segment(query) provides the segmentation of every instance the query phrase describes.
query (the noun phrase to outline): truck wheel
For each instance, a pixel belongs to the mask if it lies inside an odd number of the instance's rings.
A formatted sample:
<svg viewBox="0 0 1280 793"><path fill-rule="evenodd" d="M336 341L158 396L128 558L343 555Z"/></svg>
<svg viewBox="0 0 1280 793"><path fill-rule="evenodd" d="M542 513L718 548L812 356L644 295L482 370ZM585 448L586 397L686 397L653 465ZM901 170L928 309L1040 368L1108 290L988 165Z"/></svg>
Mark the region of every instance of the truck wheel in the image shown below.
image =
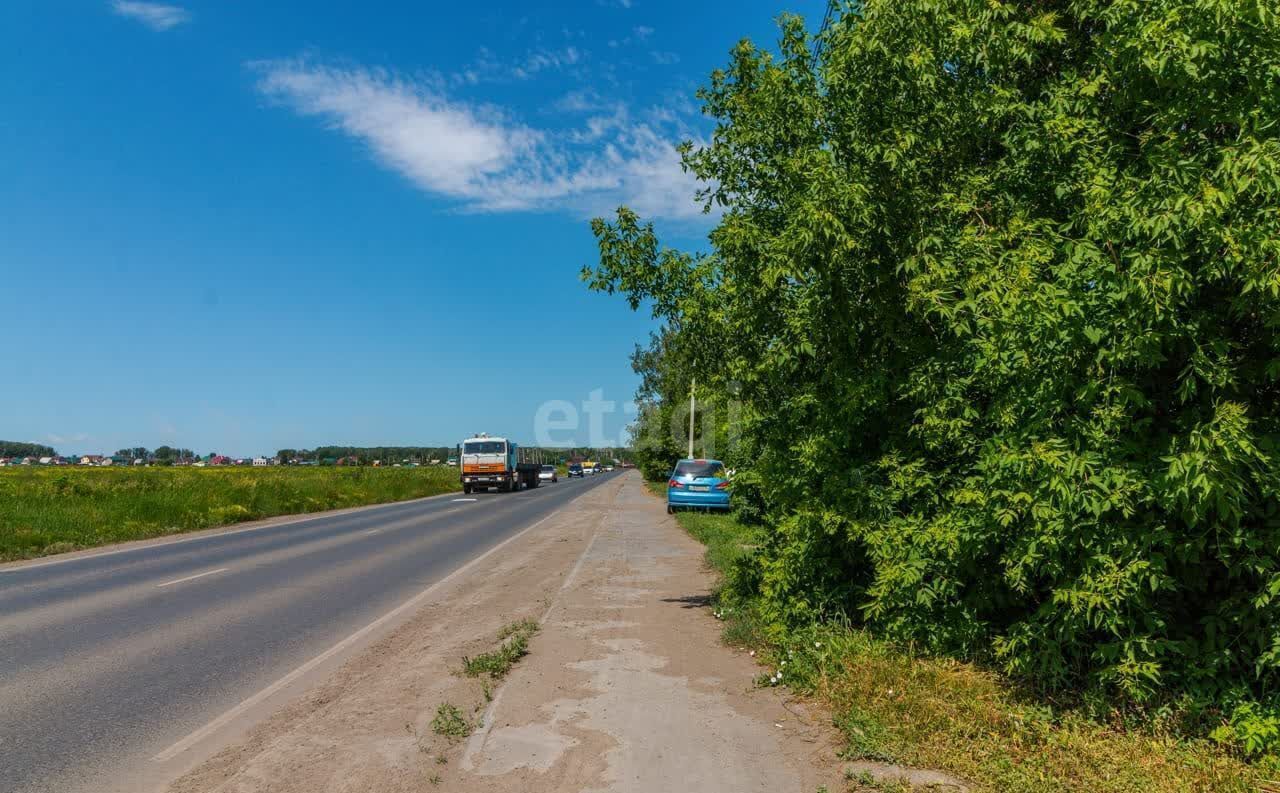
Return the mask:
<svg viewBox="0 0 1280 793"><path fill-rule="evenodd" d="M472 485L464 485L463 490L464 494L469 495L472 493Z"/></svg>

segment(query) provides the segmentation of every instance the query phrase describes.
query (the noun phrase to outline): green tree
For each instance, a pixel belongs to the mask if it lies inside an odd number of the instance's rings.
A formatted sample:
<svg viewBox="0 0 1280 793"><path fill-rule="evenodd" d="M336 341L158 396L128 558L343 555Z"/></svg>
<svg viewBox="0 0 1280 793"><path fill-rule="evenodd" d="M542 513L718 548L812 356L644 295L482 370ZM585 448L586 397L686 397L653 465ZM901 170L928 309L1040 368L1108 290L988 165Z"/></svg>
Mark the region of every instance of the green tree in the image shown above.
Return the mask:
<svg viewBox="0 0 1280 793"><path fill-rule="evenodd" d="M871 0L842 15L814 43L798 19L784 16L776 55L743 41L699 96L717 125L709 146L683 146L685 164L705 183L702 201L723 211L706 255L671 251L629 209L593 224L601 260L584 274L591 288L621 293L665 322L665 372L654 405L671 409L691 375L721 399L737 389L747 473L758 487L774 536L759 558L765 608L776 629L838 613L923 647L991 660L1041 687L1089 686L1135 704L1183 692L1227 707L1280 689L1280 208L1280 24L1274 4L1245 0L1048 0L1032 3L961 0Z"/></svg>
<svg viewBox="0 0 1280 793"><path fill-rule="evenodd" d="M0 457L45 457L52 456L56 453L52 447L40 444L0 440Z"/></svg>

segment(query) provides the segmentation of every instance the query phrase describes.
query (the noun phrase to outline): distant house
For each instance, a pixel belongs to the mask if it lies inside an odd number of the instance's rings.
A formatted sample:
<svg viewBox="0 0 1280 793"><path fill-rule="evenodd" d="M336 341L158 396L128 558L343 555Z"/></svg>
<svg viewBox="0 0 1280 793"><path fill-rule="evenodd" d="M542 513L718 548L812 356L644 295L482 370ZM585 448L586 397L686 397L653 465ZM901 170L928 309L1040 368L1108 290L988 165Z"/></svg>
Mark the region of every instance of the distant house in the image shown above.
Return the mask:
<svg viewBox="0 0 1280 793"><path fill-rule="evenodd" d="M255 467L264 467L269 465L268 459L264 457L260 456L253 459L252 464Z"/></svg>
<svg viewBox="0 0 1280 793"><path fill-rule="evenodd" d="M213 466L224 466L233 464L232 458L224 455L212 455L208 461L208 465Z"/></svg>
<svg viewBox="0 0 1280 793"><path fill-rule="evenodd" d="M99 455L85 455L80 457L79 462L80 465L89 466L101 465L103 458Z"/></svg>
<svg viewBox="0 0 1280 793"><path fill-rule="evenodd" d="M55 463L55 458L48 456L44 456L39 458L39 465L51 465Z"/></svg>

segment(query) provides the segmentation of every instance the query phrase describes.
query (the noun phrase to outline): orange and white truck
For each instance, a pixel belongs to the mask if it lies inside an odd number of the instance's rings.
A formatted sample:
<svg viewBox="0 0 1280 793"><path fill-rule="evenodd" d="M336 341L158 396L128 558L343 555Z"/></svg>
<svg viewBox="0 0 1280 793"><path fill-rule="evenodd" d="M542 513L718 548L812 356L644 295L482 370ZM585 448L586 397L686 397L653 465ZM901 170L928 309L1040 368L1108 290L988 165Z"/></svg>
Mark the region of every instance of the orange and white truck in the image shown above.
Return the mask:
<svg viewBox="0 0 1280 793"><path fill-rule="evenodd" d="M514 492L524 487L533 488L539 485L539 473L542 462L541 450L523 448L506 438L494 437L482 433L462 441L460 451L460 470L461 482L464 493L469 494L475 490L495 488L502 492Z"/></svg>

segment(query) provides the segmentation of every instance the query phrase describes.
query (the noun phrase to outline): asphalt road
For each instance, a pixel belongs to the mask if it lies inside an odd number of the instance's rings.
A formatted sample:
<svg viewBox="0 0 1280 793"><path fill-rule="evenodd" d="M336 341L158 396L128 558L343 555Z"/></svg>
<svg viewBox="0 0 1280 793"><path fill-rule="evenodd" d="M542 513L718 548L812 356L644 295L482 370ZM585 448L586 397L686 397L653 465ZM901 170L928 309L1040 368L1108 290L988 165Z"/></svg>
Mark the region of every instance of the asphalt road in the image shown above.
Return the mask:
<svg viewBox="0 0 1280 793"><path fill-rule="evenodd" d="M433 584L612 476L606 475L565 481L517 493L448 496L132 548L119 552L0 569L0 792L143 790L188 768L231 739L231 733L297 695L324 672L392 626L386 616ZM238 719L218 722L239 707ZM257 694L257 708L244 707Z"/></svg>

